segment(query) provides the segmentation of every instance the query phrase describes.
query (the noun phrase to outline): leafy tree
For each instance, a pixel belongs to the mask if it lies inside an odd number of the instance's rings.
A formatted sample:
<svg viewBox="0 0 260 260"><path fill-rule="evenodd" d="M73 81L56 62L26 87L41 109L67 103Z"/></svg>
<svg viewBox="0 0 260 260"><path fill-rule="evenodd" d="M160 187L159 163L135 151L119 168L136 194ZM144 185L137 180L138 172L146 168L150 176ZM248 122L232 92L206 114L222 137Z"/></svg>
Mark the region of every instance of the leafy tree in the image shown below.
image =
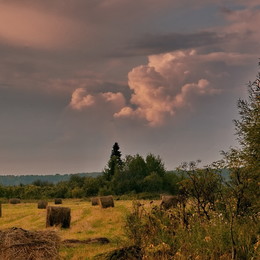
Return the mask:
<svg viewBox="0 0 260 260"><path fill-rule="evenodd" d="M104 181L102 177L100 176L95 178L91 177L85 177L83 187L85 196L96 196L98 194L100 187L101 189L104 185Z"/></svg>
<svg viewBox="0 0 260 260"><path fill-rule="evenodd" d="M70 180L69 178L69 183L68 183L70 187L80 187L80 188L82 187L84 183L84 178L86 177L82 177L76 174L75 175L71 175Z"/></svg>
<svg viewBox="0 0 260 260"><path fill-rule="evenodd" d="M224 158L224 165L229 169L231 182L227 183L233 196L236 201L235 209L236 215L242 215L246 213L256 213L259 209L259 199L260 191L259 187L260 179L260 84L260 73L258 73L255 81L248 84L248 100L244 100L240 99L238 102L238 106L240 118L239 120L234 120L236 131L241 148L239 149L232 148L227 152L223 152Z"/></svg>
<svg viewBox="0 0 260 260"><path fill-rule="evenodd" d="M27 185L25 186L24 187L24 191L22 197L22 198L27 199L40 199L41 197L41 188L40 186L32 185Z"/></svg>
<svg viewBox="0 0 260 260"><path fill-rule="evenodd" d="M238 103L238 107L240 116L240 120L234 120L236 128L236 133L243 152L241 155L241 159L243 159L247 167L250 166L251 170L259 173L260 165L260 72L259 72L255 81L253 82L249 82L248 87L248 91L249 95L248 100L239 99Z"/></svg>
<svg viewBox="0 0 260 260"><path fill-rule="evenodd" d="M5 187L0 184L0 198L3 197L7 196L6 195Z"/></svg>
<svg viewBox="0 0 260 260"><path fill-rule="evenodd" d="M147 192L158 192L162 191L163 187L163 180L161 176L156 173L158 172L152 172L152 173L144 178L143 183L143 190Z"/></svg>
<svg viewBox="0 0 260 260"><path fill-rule="evenodd" d="M33 185L42 187L45 186L53 186L53 184L51 182L45 181L39 179L32 182Z"/></svg>
<svg viewBox="0 0 260 260"><path fill-rule="evenodd" d="M75 187L71 190L71 197L74 198L82 198L84 196L84 192L83 188L81 188L77 186Z"/></svg>
<svg viewBox="0 0 260 260"><path fill-rule="evenodd" d="M167 171L163 177L163 187L164 191L173 195L179 193L179 184L178 184L183 178L182 176L175 171Z"/></svg>
<svg viewBox="0 0 260 260"><path fill-rule="evenodd" d="M164 176L166 171L164 165L160 156L156 156L150 153L146 157L146 163L147 171L150 175L153 172L157 174L162 177Z"/></svg>
<svg viewBox="0 0 260 260"><path fill-rule="evenodd" d="M181 190L184 191L188 195L195 199L196 203L197 211L199 215L203 214L210 220L209 210L215 208L215 203L220 193L221 187L221 177L213 170L208 168L202 169L197 167L199 161L197 162L183 163L179 170L184 172L187 178L180 182Z"/></svg>
<svg viewBox="0 0 260 260"><path fill-rule="evenodd" d="M66 198L70 196L68 196L69 194L69 188L70 188L68 184L68 182L59 182L55 187L54 191L53 189L52 197L61 198Z"/></svg>

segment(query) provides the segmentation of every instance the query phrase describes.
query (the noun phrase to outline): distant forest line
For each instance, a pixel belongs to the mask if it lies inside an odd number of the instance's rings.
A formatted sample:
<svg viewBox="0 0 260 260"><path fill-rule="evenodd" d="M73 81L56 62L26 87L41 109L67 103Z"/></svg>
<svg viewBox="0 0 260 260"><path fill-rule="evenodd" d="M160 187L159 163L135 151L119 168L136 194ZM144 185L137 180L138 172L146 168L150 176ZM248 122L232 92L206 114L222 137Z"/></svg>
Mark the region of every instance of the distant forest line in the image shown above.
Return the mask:
<svg viewBox="0 0 260 260"><path fill-rule="evenodd" d="M7 186L13 186L26 185L31 184L38 181L51 183L52 184L56 184L60 182L67 181L72 177L70 176L74 176L76 175L82 177L95 177L99 176L103 173L101 172L93 172L89 173L85 173L67 174L39 175L4 175L0 176L0 185Z"/></svg>
<svg viewBox="0 0 260 260"><path fill-rule="evenodd" d="M93 177L95 178L102 175L104 173L100 172L92 172L88 173L81 173L61 174L56 174L50 175L52 174L46 175L4 175L0 176L0 185L7 186L12 186L27 185L32 184L39 181L44 183L57 184L60 182L64 182L69 181L71 177L75 176L84 177ZM224 179L228 178L229 172L225 169L223 169L221 174ZM169 173L174 171L167 171Z"/></svg>

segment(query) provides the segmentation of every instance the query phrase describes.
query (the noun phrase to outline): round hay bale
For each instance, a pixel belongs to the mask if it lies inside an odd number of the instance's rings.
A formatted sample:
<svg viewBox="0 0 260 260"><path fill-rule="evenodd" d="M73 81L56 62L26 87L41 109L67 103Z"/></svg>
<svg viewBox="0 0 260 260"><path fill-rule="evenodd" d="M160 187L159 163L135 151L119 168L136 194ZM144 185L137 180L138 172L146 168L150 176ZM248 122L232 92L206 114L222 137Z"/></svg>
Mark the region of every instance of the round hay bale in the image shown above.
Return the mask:
<svg viewBox="0 0 260 260"><path fill-rule="evenodd" d="M59 251L60 239L54 231L29 231L19 228L9 228L11 229L0 230L0 260L12 260L16 259L23 260L42 260L46 259L53 260L59 260Z"/></svg>
<svg viewBox="0 0 260 260"><path fill-rule="evenodd" d="M38 209L46 209L47 205L49 204L47 203L49 202L45 201L42 200L38 202Z"/></svg>
<svg viewBox="0 0 260 260"><path fill-rule="evenodd" d="M17 204L21 203L21 200L17 198L11 198L9 201L10 204Z"/></svg>
<svg viewBox="0 0 260 260"><path fill-rule="evenodd" d="M179 202L179 200L177 196L173 196L167 195L169 196L162 196L162 200L160 206L162 208L166 210L168 209L177 207L177 206Z"/></svg>
<svg viewBox="0 0 260 260"><path fill-rule="evenodd" d="M61 226L61 228L68 228L70 227L71 217L71 209L66 207L60 207L48 206L47 209L46 223L46 227L55 226Z"/></svg>
<svg viewBox="0 0 260 260"><path fill-rule="evenodd" d="M92 206L100 205L99 204L99 197L93 197L92 199L91 197L91 202Z"/></svg>
<svg viewBox="0 0 260 260"><path fill-rule="evenodd" d="M57 197L54 201L55 204L62 204L62 199L58 198Z"/></svg>
<svg viewBox="0 0 260 260"><path fill-rule="evenodd" d="M99 197L99 204L101 207L102 208L114 207L114 201L113 196L109 195L110 196L105 196Z"/></svg>

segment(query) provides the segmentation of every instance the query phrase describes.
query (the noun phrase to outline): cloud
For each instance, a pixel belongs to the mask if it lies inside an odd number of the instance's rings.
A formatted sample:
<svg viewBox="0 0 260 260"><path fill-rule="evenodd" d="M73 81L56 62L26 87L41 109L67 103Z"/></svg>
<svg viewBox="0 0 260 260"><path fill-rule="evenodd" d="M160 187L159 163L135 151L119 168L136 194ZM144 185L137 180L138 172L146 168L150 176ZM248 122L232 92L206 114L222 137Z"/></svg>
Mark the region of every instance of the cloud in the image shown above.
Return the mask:
<svg viewBox="0 0 260 260"><path fill-rule="evenodd" d="M149 35L143 36L143 38L139 40L128 48L131 48L130 54L141 55L147 55L163 53L178 50L182 50L200 47L204 47L212 45L217 45L223 43L227 41L231 38L238 37L234 34L230 35L231 34L219 34L215 32L208 31L188 34L178 33L172 33L157 35Z"/></svg>
<svg viewBox="0 0 260 260"><path fill-rule="evenodd" d="M128 99L125 89L119 88L115 91L98 90L97 85L91 89L88 85L88 81L74 81L82 84L83 87L79 87L73 92L69 108L80 111L92 107L106 107L106 112L110 111L110 115L117 119L126 118L134 120L138 119L147 122L150 127L157 127L163 125L169 118L174 116L181 110L193 109L202 101L203 103L203 97L216 95L225 90L223 83L229 75L228 72L233 67L246 65L253 55L228 52L219 52L199 53L194 49L183 51L177 51L148 56L148 63L133 68L128 74L128 86L131 94Z"/></svg>
<svg viewBox="0 0 260 260"><path fill-rule="evenodd" d="M237 66L246 63L251 56L235 53L228 53L220 52L204 54L200 54L193 50L179 51L156 55L148 56L148 64L136 67L128 74L129 84L129 88L133 91L129 105L124 107L118 112L113 115L117 118L140 118L146 120L150 126L159 126L165 123L166 119L170 116L174 116L179 110L187 107L191 108L195 105L196 100L204 96L209 96L219 94L223 89L220 88L219 83L222 79L228 76L225 71L226 67Z"/></svg>
<svg viewBox="0 0 260 260"><path fill-rule="evenodd" d="M2 42L16 46L20 46L44 49L50 49L62 47L70 47L74 41L77 41L79 34L78 27L79 29L79 24L65 16L55 14L51 12L45 12L38 8L33 8L29 6L17 5L6 3L0 3L0 42Z"/></svg>
<svg viewBox="0 0 260 260"><path fill-rule="evenodd" d="M87 94L85 89L83 88L78 88L73 92L71 100L70 105L73 109L80 110L86 107L87 107L91 106L95 104L95 100L93 95L91 95Z"/></svg>
<svg viewBox="0 0 260 260"><path fill-rule="evenodd" d="M121 92L114 93L112 92L107 92L95 94L89 94L85 88L78 88L73 92L69 106L73 109L76 110L81 110L85 109L89 107L96 106L112 105L115 109L119 109L123 107L125 104L125 99Z"/></svg>
<svg viewBox="0 0 260 260"><path fill-rule="evenodd" d="M237 10L233 10L225 7L221 9L224 16L224 18L230 23L225 26L219 29L219 33L230 34L228 33L235 34L239 36L229 42L223 48L235 51L234 50L241 52L255 53L255 54L259 53L260 49L259 41L260 33L260 26L259 28L260 20L260 9L259 0L257 4L256 1L249 1L246 6ZM240 4L245 4L244 2Z"/></svg>

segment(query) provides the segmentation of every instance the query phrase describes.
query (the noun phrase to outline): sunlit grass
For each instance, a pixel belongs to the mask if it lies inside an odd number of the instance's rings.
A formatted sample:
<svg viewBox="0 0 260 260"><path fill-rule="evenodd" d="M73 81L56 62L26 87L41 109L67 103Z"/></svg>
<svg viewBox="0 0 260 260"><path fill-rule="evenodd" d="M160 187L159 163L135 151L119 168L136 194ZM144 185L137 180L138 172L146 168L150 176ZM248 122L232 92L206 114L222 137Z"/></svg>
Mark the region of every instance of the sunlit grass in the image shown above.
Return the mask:
<svg viewBox="0 0 260 260"><path fill-rule="evenodd" d="M70 199L66 200L63 200L63 204L58 206L71 208L71 229L61 229L57 227L48 228L48 230L53 230L57 231L62 240L69 239L77 239L81 240L85 239L101 237L105 237L109 239L111 243L103 245L97 244L81 245L77 245L70 247L61 246L60 253L62 259L73 260L83 260L90 259L94 256L117 248L123 245L123 244L126 239L123 228L126 213L131 211L132 205L132 201L115 201L115 207L103 209L98 206L91 206L91 202L87 201L74 199ZM2 204L2 216L0 219L0 228L2 229L14 227L18 227L29 230L46 230L45 224L46 220L46 209L37 209L37 202L35 202L16 204ZM54 202L49 202L49 206L54 206Z"/></svg>

